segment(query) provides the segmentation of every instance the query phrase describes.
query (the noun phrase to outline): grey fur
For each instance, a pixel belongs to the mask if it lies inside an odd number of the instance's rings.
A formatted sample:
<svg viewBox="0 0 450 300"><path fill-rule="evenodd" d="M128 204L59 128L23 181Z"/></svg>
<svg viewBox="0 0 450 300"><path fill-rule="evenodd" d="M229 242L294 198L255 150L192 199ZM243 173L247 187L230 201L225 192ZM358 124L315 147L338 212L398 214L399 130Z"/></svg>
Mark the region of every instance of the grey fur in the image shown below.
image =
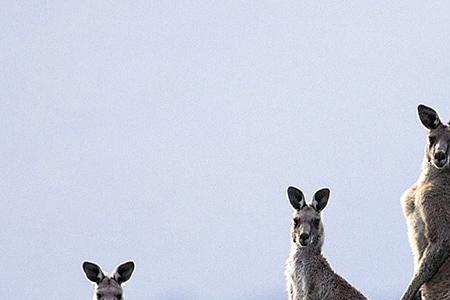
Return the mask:
<svg viewBox="0 0 450 300"><path fill-rule="evenodd" d="M401 299L403 300L420 299L420 293L423 300L450 300L450 261L449 257L450 249L450 170L449 163L450 141L450 128L442 123L433 109L420 104L418 108L420 120L425 127L429 129L429 140L426 146L422 170L417 182L404 192L402 199L402 208L407 221L410 244L414 255L414 274ZM445 153L445 159L437 155L439 151Z"/></svg>
<svg viewBox="0 0 450 300"><path fill-rule="evenodd" d="M135 266L134 262L129 261L119 265L112 273L110 276L107 273L103 272L99 266L93 263L89 262L85 262L82 264L82 268L86 275L87 279L96 284L94 292L93 300L124 300L123 295L123 291L122 284L129 280L134 270Z"/></svg>
<svg viewBox="0 0 450 300"><path fill-rule="evenodd" d="M288 300L363 300L367 298L352 286L344 279L333 271L330 265L322 254L322 247L324 239L324 231L320 211L326 206L329 195L329 189L322 189L316 192L311 205L305 205L297 210L294 205L293 224L291 229L292 237L291 251L287 260L285 273L287 282ZM297 188L290 187L288 196L293 195L292 191ZM306 234L310 237L305 241ZM299 189L299 194L303 195ZM289 199L292 205L292 199Z"/></svg>

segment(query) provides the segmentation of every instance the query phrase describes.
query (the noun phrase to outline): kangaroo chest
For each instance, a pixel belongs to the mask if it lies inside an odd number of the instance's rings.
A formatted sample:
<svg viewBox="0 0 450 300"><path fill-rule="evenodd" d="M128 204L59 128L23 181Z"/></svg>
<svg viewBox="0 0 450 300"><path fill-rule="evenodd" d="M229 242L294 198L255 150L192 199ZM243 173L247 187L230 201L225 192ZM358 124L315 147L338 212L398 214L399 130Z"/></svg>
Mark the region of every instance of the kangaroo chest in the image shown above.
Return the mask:
<svg viewBox="0 0 450 300"><path fill-rule="evenodd" d="M419 262L422 257L424 251L428 244L427 240L425 236L425 223L422 216L420 212L420 204L417 203L419 201L415 201L417 205L415 209L410 217L410 232L412 244L414 249L413 249L415 256L415 265L417 266Z"/></svg>
<svg viewBox="0 0 450 300"><path fill-rule="evenodd" d="M312 275L313 272L309 266L304 264L300 264L299 268L298 268L296 273L297 277L298 287L300 291L300 294L303 294L303 296L310 295L310 297L314 290L314 278Z"/></svg>
<svg viewBox="0 0 450 300"><path fill-rule="evenodd" d="M324 273L316 267L318 266L314 266L314 263L306 262L297 262L296 268L294 272L294 282L296 282L297 292L298 296L296 300L317 300L324 299L324 290L320 287L322 278L317 277Z"/></svg>
<svg viewBox="0 0 450 300"><path fill-rule="evenodd" d="M421 209L421 200L418 192L415 186L406 192L403 198L403 207L405 216L407 221L409 237L410 242L414 255L414 263L416 268L422 256L423 252L427 245L427 241L425 237L425 223L422 216Z"/></svg>

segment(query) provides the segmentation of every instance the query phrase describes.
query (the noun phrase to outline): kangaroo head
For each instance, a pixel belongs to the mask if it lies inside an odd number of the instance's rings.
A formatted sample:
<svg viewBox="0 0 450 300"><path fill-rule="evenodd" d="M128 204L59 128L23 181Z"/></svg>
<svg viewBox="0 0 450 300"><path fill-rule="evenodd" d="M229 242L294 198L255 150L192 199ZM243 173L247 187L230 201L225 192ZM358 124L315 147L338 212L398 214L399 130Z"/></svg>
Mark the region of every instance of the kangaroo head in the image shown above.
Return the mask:
<svg viewBox="0 0 450 300"><path fill-rule="evenodd" d="M324 188L319 190L315 193L311 204L308 205L305 200L303 193L298 189L292 186L287 189L289 201L294 209L292 229L292 241L300 247L312 247L320 249L323 243L324 233L323 225L321 219L321 212L327 204L330 193L330 189Z"/></svg>
<svg viewBox="0 0 450 300"><path fill-rule="evenodd" d="M95 291L93 299L102 300L123 300L123 291L122 284L130 279L135 267L134 262L128 261L118 266L112 274L112 275L105 274L98 265L90 262L85 262L81 265L85 274L88 279L96 284Z"/></svg>
<svg viewBox="0 0 450 300"><path fill-rule="evenodd" d="M449 165L450 139L450 129L449 125L443 124L440 119L436 111L433 109L424 105L418 105L418 111L419 117L422 123L429 131L428 138L428 142L426 148L426 157L428 161L436 168L441 169Z"/></svg>

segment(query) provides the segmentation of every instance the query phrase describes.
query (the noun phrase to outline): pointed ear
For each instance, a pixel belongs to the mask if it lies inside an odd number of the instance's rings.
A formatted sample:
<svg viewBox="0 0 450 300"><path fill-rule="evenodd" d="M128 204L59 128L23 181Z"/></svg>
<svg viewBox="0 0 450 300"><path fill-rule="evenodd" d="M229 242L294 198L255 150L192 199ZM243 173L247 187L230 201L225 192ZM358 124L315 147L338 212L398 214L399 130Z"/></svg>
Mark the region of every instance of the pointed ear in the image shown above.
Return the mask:
<svg viewBox="0 0 450 300"><path fill-rule="evenodd" d="M330 195L330 191L328 188L325 188L318 190L315 194L312 201L312 206L319 212L325 208L328 202L328 200Z"/></svg>
<svg viewBox="0 0 450 300"><path fill-rule="evenodd" d="M113 278L120 284L124 283L130 279L135 267L135 265L133 261L129 261L124 263L123 263L117 267L113 274Z"/></svg>
<svg viewBox="0 0 450 300"><path fill-rule="evenodd" d="M289 186L287 190L288 196L290 203L295 210L299 210L306 206L306 202L303 194L302 191L292 186Z"/></svg>
<svg viewBox="0 0 450 300"><path fill-rule="evenodd" d="M439 117L437 113L434 109L433 109L422 104L418 106L418 111L419 117L422 123L426 128L430 130L435 129L440 125L442 124Z"/></svg>
<svg viewBox="0 0 450 300"><path fill-rule="evenodd" d="M104 275L100 267L97 265L93 263L89 262L83 262L82 267L83 271L84 271L87 278L91 281L98 284L104 277Z"/></svg>

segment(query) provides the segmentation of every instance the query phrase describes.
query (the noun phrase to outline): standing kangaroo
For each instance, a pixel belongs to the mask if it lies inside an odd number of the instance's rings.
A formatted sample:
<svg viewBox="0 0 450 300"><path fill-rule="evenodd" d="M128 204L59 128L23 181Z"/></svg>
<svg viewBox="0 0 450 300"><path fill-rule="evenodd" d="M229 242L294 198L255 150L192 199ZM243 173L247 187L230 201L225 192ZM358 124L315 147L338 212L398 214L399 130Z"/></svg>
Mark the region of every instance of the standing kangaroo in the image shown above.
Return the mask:
<svg viewBox="0 0 450 300"><path fill-rule="evenodd" d="M321 220L321 212L327 204L330 192L327 188L322 189L316 192L313 198L311 205L307 205L303 193L298 189L294 187L289 187L287 191L290 202L294 209L292 231L292 241L291 250L287 261L286 272L288 296L288 300L367 300L367 298L354 288L344 279L333 271L331 267L321 252L324 239L324 229Z"/></svg>
<svg viewBox="0 0 450 300"><path fill-rule="evenodd" d="M407 190L402 197L402 208L407 221L410 242L414 256L414 275L401 300L420 299L420 293L423 299L432 300L450 300L450 262L448 258L450 253L450 170L449 163L450 141L450 127L441 122L437 113L433 109L419 104L418 109L419 117L422 123L429 131L421 175L416 183Z"/></svg>
<svg viewBox="0 0 450 300"><path fill-rule="evenodd" d="M93 263L89 262L83 262L82 267L88 280L93 281L96 285L93 298L95 300L123 300L123 294L122 283L123 283L129 280L134 270L135 266L134 262L128 261L118 266L111 276L109 276L103 272L99 266Z"/></svg>

